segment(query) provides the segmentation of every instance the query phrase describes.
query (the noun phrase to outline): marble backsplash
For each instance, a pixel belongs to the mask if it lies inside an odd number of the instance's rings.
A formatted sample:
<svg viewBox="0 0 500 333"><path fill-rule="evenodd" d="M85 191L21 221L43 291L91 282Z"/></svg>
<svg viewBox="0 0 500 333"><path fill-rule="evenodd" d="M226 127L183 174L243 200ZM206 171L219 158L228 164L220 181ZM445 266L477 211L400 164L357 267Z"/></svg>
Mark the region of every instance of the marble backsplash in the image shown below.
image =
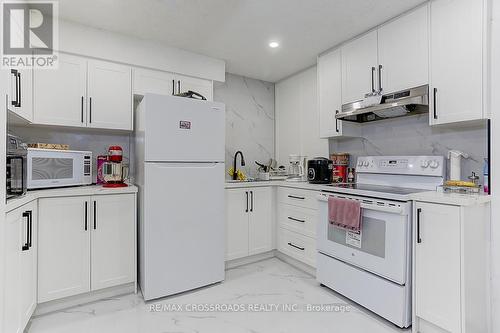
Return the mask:
<svg viewBox="0 0 500 333"><path fill-rule="evenodd" d="M372 155L441 155L447 157L449 150L458 150L468 154L470 158L462 160L462 179L466 179L473 171L482 178L484 160L487 156L487 130L486 123L482 124L469 125L465 127L432 127L428 125L428 115L422 115L379 121L362 124L362 138L348 138L330 139L329 144L330 153L335 152L347 152L351 154L351 166L354 167L357 156Z"/></svg>
<svg viewBox="0 0 500 333"><path fill-rule="evenodd" d="M251 176L257 176L257 168L255 161L267 163L269 159L274 158L275 136L274 84L232 74L226 73L226 82L214 82L214 100L226 104L226 169L232 166L235 152L241 150L245 156L246 166L242 169Z"/></svg>

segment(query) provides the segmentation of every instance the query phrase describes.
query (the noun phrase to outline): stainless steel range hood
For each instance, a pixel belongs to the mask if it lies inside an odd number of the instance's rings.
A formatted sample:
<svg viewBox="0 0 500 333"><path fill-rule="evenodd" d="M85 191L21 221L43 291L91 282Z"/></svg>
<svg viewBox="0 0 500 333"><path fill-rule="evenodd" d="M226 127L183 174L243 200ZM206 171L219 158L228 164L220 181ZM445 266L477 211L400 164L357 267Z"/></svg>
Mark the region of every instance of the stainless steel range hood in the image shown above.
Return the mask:
<svg viewBox="0 0 500 333"><path fill-rule="evenodd" d="M373 105L368 107L363 107L363 101L359 101L352 103L342 105L342 111L336 115L336 118L341 120L360 123L368 122L398 117L408 116L417 114L428 113L429 109L428 104L428 85L422 86L389 94L383 95L380 104Z"/></svg>

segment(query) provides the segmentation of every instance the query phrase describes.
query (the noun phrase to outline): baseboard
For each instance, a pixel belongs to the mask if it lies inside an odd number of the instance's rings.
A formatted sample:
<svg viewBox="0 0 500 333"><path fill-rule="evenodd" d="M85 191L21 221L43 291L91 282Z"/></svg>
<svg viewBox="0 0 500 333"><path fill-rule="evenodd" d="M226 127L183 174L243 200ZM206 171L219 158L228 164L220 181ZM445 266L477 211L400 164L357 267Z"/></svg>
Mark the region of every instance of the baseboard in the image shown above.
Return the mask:
<svg viewBox="0 0 500 333"><path fill-rule="evenodd" d="M309 265L295 259L279 251L276 251L275 254L276 257L281 260L300 270L301 270L315 277L316 275L316 269L313 267Z"/></svg>
<svg viewBox="0 0 500 333"><path fill-rule="evenodd" d="M275 257L275 250L272 250L267 252L250 256L242 258L230 260L225 262L225 266L226 270L245 265L257 262L262 260L269 259Z"/></svg>
<svg viewBox="0 0 500 333"><path fill-rule="evenodd" d="M90 292L83 294L68 297L38 304L32 317L34 317L58 311L83 304L97 301L106 298L129 294L136 292L135 284L134 282L126 284Z"/></svg>

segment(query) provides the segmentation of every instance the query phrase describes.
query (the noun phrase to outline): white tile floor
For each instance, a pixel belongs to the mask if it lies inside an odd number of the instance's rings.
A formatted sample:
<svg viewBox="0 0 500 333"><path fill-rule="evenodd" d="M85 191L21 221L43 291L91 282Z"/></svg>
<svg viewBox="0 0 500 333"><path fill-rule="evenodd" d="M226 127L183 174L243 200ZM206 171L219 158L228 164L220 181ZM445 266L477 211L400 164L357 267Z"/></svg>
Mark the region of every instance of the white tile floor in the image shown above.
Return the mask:
<svg viewBox="0 0 500 333"><path fill-rule="evenodd" d="M237 333L242 332L257 333L298 332L379 333L404 332L393 325L347 301L326 288L320 286L314 278L275 258L236 268L227 271L225 282L209 287L152 302L145 303L140 294L112 298L37 317L32 320L29 329L29 333L116 333L139 333L193 332L197 333L214 332L226 332ZM251 304L255 304L254 308L260 308L261 312L244 311L240 312L197 312L191 311L192 304L201 305L244 306L247 310ZM345 311L319 312L307 312L307 304L333 304L334 310L344 306ZM279 307L281 311L264 312L262 306L273 304ZM180 305L183 311L176 311L173 305ZM154 312L149 309L156 305L160 311ZM289 306L289 311L283 311L285 306Z"/></svg>

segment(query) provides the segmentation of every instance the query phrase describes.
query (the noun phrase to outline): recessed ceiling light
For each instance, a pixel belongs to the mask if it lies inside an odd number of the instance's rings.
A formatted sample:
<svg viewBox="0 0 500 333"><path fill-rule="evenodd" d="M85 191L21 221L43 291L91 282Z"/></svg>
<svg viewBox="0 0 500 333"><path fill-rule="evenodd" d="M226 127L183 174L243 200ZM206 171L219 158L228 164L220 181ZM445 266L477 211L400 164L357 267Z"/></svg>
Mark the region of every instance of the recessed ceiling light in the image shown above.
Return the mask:
<svg viewBox="0 0 500 333"><path fill-rule="evenodd" d="M269 44L269 47L274 48L275 48L279 47L279 43L275 41L271 41Z"/></svg>

